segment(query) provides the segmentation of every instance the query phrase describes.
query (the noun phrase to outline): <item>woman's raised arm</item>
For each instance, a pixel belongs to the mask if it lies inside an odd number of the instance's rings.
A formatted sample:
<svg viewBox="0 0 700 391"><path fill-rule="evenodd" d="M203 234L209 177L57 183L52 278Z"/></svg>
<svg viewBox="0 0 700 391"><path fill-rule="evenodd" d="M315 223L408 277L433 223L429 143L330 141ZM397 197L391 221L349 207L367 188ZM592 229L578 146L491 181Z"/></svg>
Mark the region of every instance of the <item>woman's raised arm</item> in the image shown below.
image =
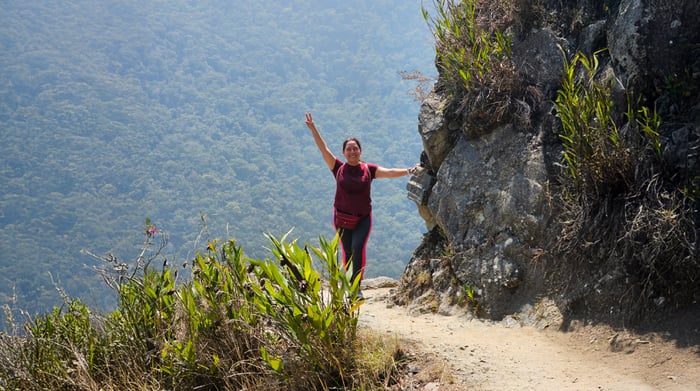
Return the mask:
<svg viewBox="0 0 700 391"><path fill-rule="evenodd" d="M328 147L326 143L317 130L312 118L311 113L306 112L306 123L307 127L311 130L314 140L318 148L321 153L323 158L330 170L334 169L336 158L335 156Z"/></svg>

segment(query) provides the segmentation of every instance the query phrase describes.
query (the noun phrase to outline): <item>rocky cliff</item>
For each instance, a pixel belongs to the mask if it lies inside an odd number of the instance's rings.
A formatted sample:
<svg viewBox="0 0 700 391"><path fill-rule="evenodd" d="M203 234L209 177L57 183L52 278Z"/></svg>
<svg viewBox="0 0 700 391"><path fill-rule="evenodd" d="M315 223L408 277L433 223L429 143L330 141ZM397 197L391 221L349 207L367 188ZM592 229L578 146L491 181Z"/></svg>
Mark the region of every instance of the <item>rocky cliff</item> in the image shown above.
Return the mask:
<svg viewBox="0 0 700 391"><path fill-rule="evenodd" d="M698 208L700 129L700 23L700 3L694 0L542 1L521 0L514 3L502 28L513 40L508 60L516 79L508 93L508 109L498 115L473 102L485 94L477 90L458 93L445 87L448 82L439 57L436 63L441 76L430 95L422 102L418 129L423 142L425 174L413 177L408 185L409 197L415 201L429 231L407 267L395 301L425 310L450 312L465 307L480 316L496 319L534 307L543 296L554 300L563 314L620 321L641 317L652 309L668 309L690 303L698 292ZM643 104L655 108L663 122L659 129L662 155L658 164L646 171L648 156L632 151L637 161L623 189L596 191L572 213L562 157L561 126L554 103L561 86L565 60L578 52L600 61L596 77L608 79L614 111L621 124L630 104ZM678 232L678 246L666 250L645 237L659 234L663 227L634 228L646 209L650 215L671 210L678 219L668 223ZM679 201L660 209L654 209L664 194ZM684 276L670 275L664 268L682 267ZM659 260L658 253L676 252L671 258ZM654 183L654 197L644 198Z"/></svg>

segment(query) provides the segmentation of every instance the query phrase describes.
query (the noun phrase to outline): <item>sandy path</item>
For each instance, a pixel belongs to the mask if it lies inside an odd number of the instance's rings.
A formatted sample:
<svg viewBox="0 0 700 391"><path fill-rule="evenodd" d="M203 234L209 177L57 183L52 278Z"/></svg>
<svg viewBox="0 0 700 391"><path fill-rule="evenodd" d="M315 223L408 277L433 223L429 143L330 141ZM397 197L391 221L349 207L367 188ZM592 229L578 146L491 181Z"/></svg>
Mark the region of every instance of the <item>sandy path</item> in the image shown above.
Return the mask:
<svg viewBox="0 0 700 391"><path fill-rule="evenodd" d="M386 300L390 288L363 290L367 299L360 310L360 325L416 342L423 350L440 355L449 363L455 380L452 387L433 383L426 390L454 389L479 390L700 390L700 352L697 346L685 349L676 348L672 342L657 340L649 341L626 335L629 341L627 348L612 352L610 340L624 337L614 331L606 328L582 328L575 332L568 333L547 329L539 331L533 327L507 327L502 323L471 320L464 316L446 316L434 314L411 315L405 307L390 306Z"/></svg>

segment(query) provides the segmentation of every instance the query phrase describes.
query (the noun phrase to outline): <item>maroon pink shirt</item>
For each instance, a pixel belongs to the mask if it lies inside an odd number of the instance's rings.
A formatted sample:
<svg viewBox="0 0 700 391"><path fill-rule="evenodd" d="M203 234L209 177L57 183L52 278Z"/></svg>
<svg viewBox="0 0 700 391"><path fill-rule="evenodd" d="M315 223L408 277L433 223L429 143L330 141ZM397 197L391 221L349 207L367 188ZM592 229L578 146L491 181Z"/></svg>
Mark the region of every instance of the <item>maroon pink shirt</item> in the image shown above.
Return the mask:
<svg viewBox="0 0 700 391"><path fill-rule="evenodd" d="M344 212L363 216L371 214L371 181L376 177L377 165L363 162L356 166L349 165L337 158L332 172L336 178L337 183L334 204L335 208Z"/></svg>

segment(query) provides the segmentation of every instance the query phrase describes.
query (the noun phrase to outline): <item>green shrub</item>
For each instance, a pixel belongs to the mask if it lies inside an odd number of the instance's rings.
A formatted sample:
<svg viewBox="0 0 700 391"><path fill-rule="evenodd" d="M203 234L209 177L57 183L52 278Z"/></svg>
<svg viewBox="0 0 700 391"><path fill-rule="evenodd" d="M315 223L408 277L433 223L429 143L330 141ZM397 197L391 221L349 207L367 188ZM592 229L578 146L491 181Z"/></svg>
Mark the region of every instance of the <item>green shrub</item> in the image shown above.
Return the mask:
<svg viewBox="0 0 700 391"><path fill-rule="evenodd" d="M599 74L599 51L588 57L579 51L570 62L564 54L564 68L561 86L554 103L557 116L561 122L561 130L558 134L563 146L563 160L570 177L575 192L592 193L611 190L619 193L627 191L631 187L634 180L634 171L640 151L635 137L621 138L611 94L613 79L606 79ZM660 159L660 146L658 130L660 120L656 112L644 107L636 109L628 98L627 121L626 126L632 130L637 130L645 136Z"/></svg>
<svg viewBox="0 0 700 391"><path fill-rule="evenodd" d="M104 366L106 360L104 354L106 346L104 335L94 322L87 307L79 301L75 300L65 304L66 309L55 307L52 313L37 319L26 327L26 332L29 337L29 343L24 345L20 357L25 365L28 372L28 387L38 386L44 389L70 389L83 383L87 374L99 372Z"/></svg>
<svg viewBox="0 0 700 391"><path fill-rule="evenodd" d="M285 344L269 347L276 352L275 356L291 360L290 355L303 358L307 368L319 373L326 379L335 379L335 386L346 385L354 366L354 343L356 332L358 309L361 303L356 301L353 292L357 291L359 280L350 283L350 275L337 261L338 236L332 241L320 240L320 248L312 248L326 270L326 284L322 284L321 273L314 269L308 247L301 248L296 242L287 243L270 237L274 245L273 252L280 266L274 261L252 261L258 284L252 284L257 302L263 312L270 315L271 321L278 325ZM290 376L298 372L294 370L285 375ZM284 372L277 362L272 363Z"/></svg>
<svg viewBox="0 0 700 391"><path fill-rule="evenodd" d="M77 300L67 300L65 305L28 324L25 336L0 335L0 387L17 390L168 389L175 390L204 389L277 389L294 390L348 388L373 389L378 381L385 382L395 357L379 354L385 361L372 369L357 360L374 355L357 342L357 325L360 303L354 299L360 280L350 283L350 273L338 264L338 236L329 242L322 237L318 248L286 241L287 235L279 240L270 236L273 258L269 260L248 259L233 239L225 242L210 241L205 252L198 253L192 263L190 280L178 283L178 272L164 262L159 271L150 266L165 244L150 252L155 232L149 232L141 255L131 268L109 255L106 259L111 267L102 271L106 281L119 294L118 307L106 316L98 316Z"/></svg>

